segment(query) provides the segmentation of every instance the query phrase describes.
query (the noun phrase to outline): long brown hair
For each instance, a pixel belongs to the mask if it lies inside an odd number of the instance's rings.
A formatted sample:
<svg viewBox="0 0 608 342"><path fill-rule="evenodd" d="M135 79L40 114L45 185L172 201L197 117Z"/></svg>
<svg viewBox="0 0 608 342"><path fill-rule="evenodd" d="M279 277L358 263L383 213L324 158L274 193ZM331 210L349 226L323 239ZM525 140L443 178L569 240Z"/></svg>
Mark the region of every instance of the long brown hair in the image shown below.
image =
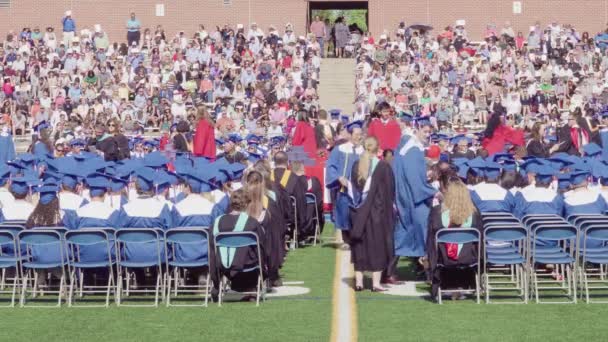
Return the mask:
<svg viewBox="0 0 608 342"><path fill-rule="evenodd" d="M260 217L261 213L263 212L264 208L263 202L266 195L266 187L263 175L259 171L252 170L247 175L245 184L243 189L247 192L251 200L248 205L247 210L248 215L252 217L256 218Z"/></svg>
<svg viewBox="0 0 608 342"><path fill-rule="evenodd" d="M476 208L471 200L470 193L466 185L458 179L452 178L450 182L447 185L443 193L444 197L443 204L443 210L449 210L450 222L450 226L461 226L472 215L476 212Z"/></svg>
<svg viewBox="0 0 608 342"><path fill-rule="evenodd" d="M361 183L365 182L369 175L369 171L372 158L376 156L378 152L378 140L374 137L370 136L365 139L363 143L364 151L359 160L358 169L358 177L357 182Z"/></svg>
<svg viewBox="0 0 608 342"><path fill-rule="evenodd" d="M535 122L531 130L531 135L533 140L542 140L542 136L541 129L543 125L543 123L539 122Z"/></svg>
<svg viewBox="0 0 608 342"><path fill-rule="evenodd" d="M197 120L199 121L203 119L213 125L212 119L211 118L206 107L201 105L197 107Z"/></svg>

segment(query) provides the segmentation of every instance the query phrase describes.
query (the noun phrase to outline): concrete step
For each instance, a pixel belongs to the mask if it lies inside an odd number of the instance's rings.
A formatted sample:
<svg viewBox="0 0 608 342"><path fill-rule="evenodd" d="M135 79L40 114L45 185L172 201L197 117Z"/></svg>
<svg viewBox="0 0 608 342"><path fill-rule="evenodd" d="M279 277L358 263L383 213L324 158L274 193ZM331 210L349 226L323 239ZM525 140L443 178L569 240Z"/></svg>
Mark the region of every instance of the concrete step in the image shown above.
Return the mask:
<svg viewBox="0 0 608 342"><path fill-rule="evenodd" d="M353 102L354 94L354 73L355 63L354 59L323 59L321 66L321 70L319 92L321 107L327 110L334 109L341 109L344 114L350 115L354 108Z"/></svg>

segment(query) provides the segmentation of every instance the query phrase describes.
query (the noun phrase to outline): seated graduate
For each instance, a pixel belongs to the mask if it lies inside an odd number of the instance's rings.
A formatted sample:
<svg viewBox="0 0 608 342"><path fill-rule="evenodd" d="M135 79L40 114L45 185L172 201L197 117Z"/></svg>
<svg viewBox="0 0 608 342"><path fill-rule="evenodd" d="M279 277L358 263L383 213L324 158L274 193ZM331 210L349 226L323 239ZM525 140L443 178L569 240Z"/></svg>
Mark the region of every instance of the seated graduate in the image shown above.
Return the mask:
<svg viewBox="0 0 608 342"><path fill-rule="evenodd" d="M355 270L355 288L357 292L363 290L363 272L372 272L372 291L378 292L387 290L380 285L382 272L394 259L393 235L395 220L393 205L395 197L395 185L393 173L390 165L386 162L378 159L379 143L375 137L367 137L363 142L364 151L359 159L353 166L351 173L351 184L348 190L352 199L351 216L350 244L352 259Z"/></svg>
<svg viewBox="0 0 608 342"><path fill-rule="evenodd" d="M105 197L104 202L109 205L116 210L120 210L128 201L127 192L128 178L124 179L116 175L108 175L108 190Z"/></svg>
<svg viewBox="0 0 608 342"><path fill-rule="evenodd" d="M0 222L11 221L26 221L34 209L34 205L29 202L28 199L30 185L38 180L28 177L15 177L11 181L9 189L14 198L14 200L3 205L0 209Z"/></svg>
<svg viewBox="0 0 608 342"><path fill-rule="evenodd" d="M80 185L80 180L83 176L82 170L79 170L75 162L71 162L65 158L58 165L58 173L61 174L61 185L60 183L61 190L58 196L61 210L66 211L73 211L84 205L87 201L82 196L78 194Z"/></svg>
<svg viewBox="0 0 608 342"><path fill-rule="evenodd" d="M141 167L135 171L136 180L135 185L137 196L124 205L120 211L118 220L119 225L116 229L127 228L154 228L166 230L172 227L172 221L171 212L166 204L158 200L155 196L154 181L156 173L153 169L146 167ZM135 246L127 244L124 252L128 258L136 258L140 260L149 260L156 257L156 246L153 242L147 245L139 244Z"/></svg>
<svg viewBox="0 0 608 342"><path fill-rule="evenodd" d="M456 267L471 265L477 262L477 245L473 243L461 244L440 244L435 248L435 236L437 231L443 228L480 228L482 224L481 217L473 202L466 186L456 175L446 172L441 178L443 200L441 204L432 208L430 213L427 244L427 249L431 272L432 282L431 296L436 300L439 286L443 288L468 288L475 286L474 269L460 269ZM458 293L452 298L459 299Z"/></svg>
<svg viewBox="0 0 608 342"><path fill-rule="evenodd" d="M269 172L259 171L252 168L245 177L243 190L250 196L251 200L248 206L247 211L248 215L256 219L261 224L264 229L264 244L266 247L265 264L267 264L269 284L272 287L282 286L279 270L283 263L285 255L285 233L286 227L284 218L281 207L277 201L277 196L270 186L272 183L269 178Z"/></svg>
<svg viewBox="0 0 608 342"><path fill-rule="evenodd" d="M481 213L488 212L506 212L511 213L514 205L514 197L512 193L501 187L498 183L501 172L501 165L495 162L486 161L483 167L483 173L485 177L485 181L476 185L471 188L471 198L476 207Z"/></svg>
<svg viewBox="0 0 608 342"><path fill-rule="evenodd" d="M223 140L224 144L223 145L223 153L218 155L216 159L224 158L230 163L241 163L246 162L247 158L243 153L237 150L237 144L242 141L242 137L237 134L231 134L227 139Z"/></svg>
<svg viewBox="0 0 608 342"><path fill-rule="evenodd" d="M172 190L172 186L178 184L177 176L167 171L161 170L156 170L156 176L154 182L156 198L160 201L166 204L170 211L171 209L172 211L174 203L169 200L170 191Z"/></svg>
<svg viewBox="0 0 608 342"><path fill-rule="evenodd" d="M293 224L297 223L299 230L305 226L307 217L306 212L306 200L305 196L306 190L306 185L300 181L300 177L291 172L288 168L288 154L282 151L280 151L275 154L273 159L275 167L271 174L271 180L286 191L288 195L295 198L296 204L296 209L297 217L288 216L288 224L293 229ZM302 241L303 236L298 231L298 240Z"/></svg>
<svg viewBox="0 0 608 342"><path fill-rule="evenodd" d="M188 188L186 197L173 206L172 213L172 222L175 227L188 227L209 228L213 226L215 219L224 213L215 203L211 194L211 181L214 176L208 169L192 169L180 171L180 176L185 179ZM176 260L184 262L204 260L208 260L209 256L206 246L202 248L197 245L177 244L174 253ZM198 274L198 282L201 286L206 280L205 274L200 270L192 270L194 275Z"/></svg>
<svg viewBox="0 0 608 342"><path fill-rule="evenodd" d="M118 221L119 211L114 208L105 201L107 192L110 185L107 177L100 174L93 174L85 179L85 185L89 191L91 201L74 211L66 211L63 220L65 227L72 230L84 228L111 228L118 227L119 223Z"/></svg>
<svg viewBox="0 0 608 342"><path fill-rule="evenodd" d="M312 219L315 214L315 208L319 215L320 232L322 232L325 221L323 213L323 188L319 180L315 177L309 177L305 175L304 164L299 161L291 162L291 171L295 174L300 177L300 181L304 183L306 187L306 193L315 195L316 203L307 203L306 208L306 214L305 225L300 228L300 233L303 234L303 239L314 235L315 231L315 224Z"/></svg>
<svg viewBox="0 0 608 342"><path fill-rule="evenodd" d="M215 255L215 246L212 250L213 257L211 262L213 282L216 289L219 284L219 277L225 276L230 280L230 289L241 292L248 291L256 288L259 273L259 269L247 272L242 271L258 264L257 249L254 247L244 248L240 248L233 254L225 250L220 249L219 255ZM232 192L229 209L229 213L221 216L216 219L212 230L213 237L220 232L237 232L248 231L256 233L260 240L260 244L262 259L266 252L263 237L265 235L264 230L260 223L254 218L247 215L247 209L251 201L249 194L242 189ZM262 270L266 267L263 265Z"/></svg>
<svg viewBox="0 0 608 342"><path fill-rule="evenodd" d="M607 207L606 201L604 199L598 192L588 187L588 179L590 175L590 171L575 171L570 174L570 190L564 193L564 204L563 217L567 218L572 215L579 214L602 214L606 211Z"/></svg>
<svg viewBox="0 0 608 342"><path fill-rule="evenodd" d="M0 207L4 207L4 206L8 205L15 200L14 196L12 194L9 189L10 185L9 178L10 180L10 169L4 164L0 164Z"/></svg>
<svg viewBox="0 0 608 342"><path fill-rule="evenodd" d="M452 152L450 156L450 160L461 158L465 158L470 160L475 158L475 153L469 149L470 141L468 138L463 135L457 135L450 140L451 144L453 144L453 148Z"/></svg>
<svg viewBox="0 0 608 342"><path fill-rule="evenodd" d="M556 170L547 165L542 165L535 169L535 181L534 185L521 189L515 196L515 204L513 214L520 219L527 215L534 214L546 214L561 215L563 211L563 198L551 185Z"/></svg>

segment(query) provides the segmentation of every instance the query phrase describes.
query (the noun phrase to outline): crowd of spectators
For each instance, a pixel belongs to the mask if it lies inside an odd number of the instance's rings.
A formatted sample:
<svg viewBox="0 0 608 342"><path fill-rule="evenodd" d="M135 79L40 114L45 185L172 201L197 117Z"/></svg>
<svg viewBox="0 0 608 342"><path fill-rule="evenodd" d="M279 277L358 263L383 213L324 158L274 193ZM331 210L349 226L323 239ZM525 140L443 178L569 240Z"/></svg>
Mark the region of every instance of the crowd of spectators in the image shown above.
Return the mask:
<svg viewBox="0 0 608 342"><path fill-rule="evenodd" d="M114 117L125 135L140 135L146 131L173 132L179 122L184 121L191 130L196 123L197 106L205 106L216 123L216 136L221 137L236 132L244 137L251 133L264 137L286 133L287 128L295 125L294 118L298 112L305 111L315 116L319 108L317 89L322 51L322 46L314 34L296 33L290 22L279 28L272 25L266 28L259 27L254 21L248 28L241 24L208 28L203 25L193 34L166 32L162 26L151 27L139 20L134 12L126 19L126 37L109 37L100 24L89 27L78 26L77 15L67 11L57 27L26 27L19 32L9 32L0 49L0 75L3 83L0 98L1 118L16 136L34 132L41 123L47 123L53 131L53 137L67 141L75 137L92 136L97 127L106 126Z"/></svg>

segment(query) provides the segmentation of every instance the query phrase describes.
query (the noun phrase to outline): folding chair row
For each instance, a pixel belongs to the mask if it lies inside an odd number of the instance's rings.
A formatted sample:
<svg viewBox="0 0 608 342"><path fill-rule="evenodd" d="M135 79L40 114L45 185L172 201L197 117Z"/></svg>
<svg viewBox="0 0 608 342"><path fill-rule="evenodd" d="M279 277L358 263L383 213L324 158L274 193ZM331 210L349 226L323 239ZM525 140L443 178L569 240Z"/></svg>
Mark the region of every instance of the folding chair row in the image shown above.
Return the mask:
<svg viewBox="0 0 608 342"><path fill-rule="evenodd" d="M209 235L205 228L176 228L163 232L157 229L134 228L115 231L111 229L86 229L71 231L65 231L61 229L40 229L25 230L20 226L2 226L0 230L0 246L3 253L0 257L0 269L2 269L1 290L4 290L6 272L14 267L14 272L10 306L14 306L17 291L21 285L20 305L24 306L29 292L34 299L38 294L49 293L57 294L57 306L61 306L62 298L67 297L68 306L72 306L76 286L79 295L99 293L105 293L105 307L109 306L111 292L114 292L117 305L122 305L122 295L128 296L132 293L147 293L147 290L135 290L130 288L133 269L155 269L157 278L154 288L154 306L158 306L159 296L165 297L165 288L169 291L166 302L167 306L171 305L171 290L176 297L179 291L180 274L191 268L209 266ZM218 259L225 251L219 251L222 247L234 256L237 249L249 246L256 246L258 251L260 282L256 297L258 303L263 294L262 261L258 236L251 232L219 233L215 236ZM106 269L108 278L106 286L84 286L85 273L93 269ZM58 290L52 291L50 285L41 290L39 282L46 278L40 275L55 275L59 280ZM207 272L206 281L202 290L197 292L205 295L203 307L207 305L211 287L210 272ZM187 260L179 255L188 249L197 251L202 257L192 260ZM113 267L117 272L117 280L115 281ZM191 287L184 292L195 292ZM163 265L167 271L163 274ZM224 241L224 237L232 238ZM237 245L230 245L236 241ZM69 287L67 283L69 275Z"/></svg>

